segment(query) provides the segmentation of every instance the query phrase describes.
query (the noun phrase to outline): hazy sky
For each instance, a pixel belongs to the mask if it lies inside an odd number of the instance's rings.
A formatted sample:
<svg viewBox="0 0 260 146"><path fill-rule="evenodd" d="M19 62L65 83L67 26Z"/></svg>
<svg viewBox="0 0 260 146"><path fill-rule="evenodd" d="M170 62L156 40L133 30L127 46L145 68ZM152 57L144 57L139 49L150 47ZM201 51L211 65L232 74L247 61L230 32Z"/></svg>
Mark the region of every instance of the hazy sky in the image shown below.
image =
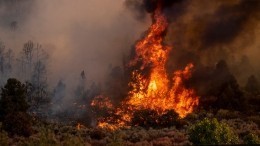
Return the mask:
<svg viewBox="0 0 260 146"><path fill-rule="evenodd" d="M17 30L13 31L5 25L2 25L0 34L0 38L8 47L15 48L19 51L22 49L24 43L29 40L40 43L50 54L50 68L49 77L50 81L56 84L57 80L62 79L66 81L71 82L79 77L81 71L84 69L87 75L88 80L99 80L103 78L108 68L109 64L116 65L120 65L121 63L123 54L128 53L131 47L134 43L147 28L149 23L147 19L147 23L136 20L130 11L126 7L123 0L52 0L37 0L29 3L24 0L27 3L25 7L22 3L17 2L15 7L8 6L0 8L3 17L9 17L5 20L10 22L4 24L8 24L13 21L17 21ZM7 7L12 10L12 15L7 12Z"/></svg>

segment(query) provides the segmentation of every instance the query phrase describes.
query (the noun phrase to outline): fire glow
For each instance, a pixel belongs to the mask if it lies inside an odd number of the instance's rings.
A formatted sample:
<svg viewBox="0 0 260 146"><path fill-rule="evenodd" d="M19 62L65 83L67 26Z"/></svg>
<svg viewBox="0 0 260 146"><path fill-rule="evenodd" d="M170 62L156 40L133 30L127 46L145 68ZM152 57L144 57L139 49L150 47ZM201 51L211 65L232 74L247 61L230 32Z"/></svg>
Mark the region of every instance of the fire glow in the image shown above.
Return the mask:
<svg viewBox="0 0 260 146"><path fill-rule="evenodd" d="M132 89L128 92L128 96L119 108L114 109L117 116L122 118L116 120L117 126L114 125L110 127L120 127L126 125L126 123L131 121L134 111L141 110L152 110L156 111L160 116L170 110L174 110L182 118L193 111L195 107L199 105L199 98L193 89L189 89L185 87L184 82L190 78L193 64L188 64L184 70L179 70L172 73L172 79L169 79L171 75L168 75L165 67L168 60L169 54L172 48L163 44L164 33L166 32L168 25L167 19L162 13L160 4L159 3L153 15L153 23L150 27L146 36L136 44L135 49L136 56L129 62L129 67L137 66L141 63L140 67L132 71L131 76L131 80L127 85ZM104 119L97 124L101 127L108 127L107 120ZM148 68L149 73L143 73L147 71ZM99 105L92 102L93 105ZM111 121L110 117L108 121Z"/></svg>

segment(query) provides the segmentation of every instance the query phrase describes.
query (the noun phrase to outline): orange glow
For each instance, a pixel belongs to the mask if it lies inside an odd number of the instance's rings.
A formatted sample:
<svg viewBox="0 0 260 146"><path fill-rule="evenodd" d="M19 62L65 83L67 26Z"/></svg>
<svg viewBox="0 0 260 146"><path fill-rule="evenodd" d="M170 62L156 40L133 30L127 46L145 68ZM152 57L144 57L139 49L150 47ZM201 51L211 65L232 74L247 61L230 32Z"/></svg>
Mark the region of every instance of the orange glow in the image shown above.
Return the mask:
<svg viewBox="0 0 260 146"><path fill-rule="evenodd" d="M85 128L85 126L84 126L79 123L78 123L76 127L78 129L76 130L81 130L81 128Z"/></svg>
<svg viewBox="0 0 260 146"><path fill-rule="evenodd" d="M105 109L104 108L108 109L112 109L113 107L113 105L108 97L105 97L101 95L96 97L92 100L91 105L93 107L97 107L101 109Z"/></svg>
<svg viewBox="0 0 260 146"><path fill-rule="evenodd" d="M154 18L155 21L150 28L147 36L136 44L136 56L134 60L129 65L134 65L137 61L141 59L142 63L141 71L137 70L132 73L132 77L135 81L128 84L133 88L129 93L129 98L127 102L128 105L132 105L136 109L148 109L155 110L159 113L163 113L168 110L175 110L180 116L182 118L193 111L194 107L198 106L198 98L195 93L194 90L185 88L184 81L191 77L191 71L194 65L190 64L182 71L180 70L175 72L172 80L169 80L165 67L171 48L163 45L163 34L167 28L168 24L166 19L162 13L160 7L155 11ZM151 72L149 77L142 76L142 70L150 66L151 66Z"/></svg>
<svg viewBox="0 0 260 146"><path fill-rule="evenodd" d="M184 70L179 70L172 73L170 77L166 70L166 66L171 48L171 47L163 45L163 37L168 25L166 17L162 14L160 4L153 15L154 19L153 23L149 29L147 36L138 42L135 47L136 56L129 64L130 67L134 67L141 62L141 67L131 72L131 80L128 84L131 89L128 93L128 97L124 100L119 108L114 109L114 113L115 117L119 117L121 118L114 119L111 117L103 119L98 123L98 127L111 129L113 130L127 125L132 119L135 111L145 109L157 111L160 116L170 110L174 110L182 118L193 112L194 108L199 105L199 98L193 89L186 88L184 82L190 78L193 66L193 64L188 64ZM107 98L102 98L98 97L92 102L91 106L106 107L114 107Z"/></svg>

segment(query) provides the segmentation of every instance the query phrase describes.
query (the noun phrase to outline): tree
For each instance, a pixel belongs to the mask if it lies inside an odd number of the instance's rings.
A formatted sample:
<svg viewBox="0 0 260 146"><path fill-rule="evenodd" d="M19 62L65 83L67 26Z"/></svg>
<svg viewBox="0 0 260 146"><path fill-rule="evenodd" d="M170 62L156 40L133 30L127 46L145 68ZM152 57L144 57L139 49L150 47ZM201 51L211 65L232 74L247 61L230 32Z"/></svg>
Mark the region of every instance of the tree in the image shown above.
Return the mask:
<svg viewBox="0 0 260 146"><path fill-rule="evenodd" d="M57 104L61 104L64 97L65 97L66 91L66 84L61 80L60 80L54 89L53 93L53 97L52 101L55 105Z"/></svg>
<svg viewBox="0 0 260 146"><path fill-rule="evenodd" d="M28 89L29 91L27 95L29 100L28 100L31 106L31 110L33 111L38 110L40 106L45 104L49 102L49 94L47 91L48 84L47 83L47 68L48 54L41 47L41 45L37 44L36 45L31 41L27 41L29 42L25 43L21 53L21 55L19 59L17 59L21 65L22 79L24 79L28 84Z"/></svg>
<svg viewBox="0 0 260 146"><path fill-rule="evenodd" d="M0 81L0 86L2 86L4 82L5 82L7 78L9 78L12 71L12 65L13 53L11 49L6 50L5 46L0 41L0 76L2 77Z"/></svg>
<svg viewBox="0 0 260 146"><path fill-rule="evenodd" d="M33 89L33 95L31 96L35 97L33 99L36 105L36 107L39 106L40 103L48 100L47 83L46 68L45 64L41 61L37 61L35 64L33 73L31 81Z"/></svg>
<svg viewBox="0 0 260 146"><path fill-rule="evenodd" d="M242 111L240 110L245 110L246 107L244 94L243 93L239 86L235 77L231 73L226 62L223 59L216 64L216 68L215 69L212 73L210 83L206 89L208 90L206 94L208 98L212 96L217 98L211 101L213 101L212 103L208 103L209 106L210 104L213 108L217 109L221 108L224 109L237 110Z"/></svg>
<svg viewBox="0 0 260 146"><path fill-rule="evenodd" d="M29 106L26 100L26 85L15 79L11 78L9 79L8 79L7 83L2 90L0 102L0 120L3 124L3 129L9 133L9 135L14 136L12 135L30 136L32 132L31 123L31 117L27 113Z"/></svg>
<svg viewBox="0 0 260 146"><path fill-rule="evenodd" d="M34 52L34 43L31 41L27 41L29 42L25 43L21 53L22 53L21 60L20 60L22 64L22 70L24 71L24 75L23 76L25 80L28 80L31 75L32 69L33 54Z"/></svg>
<svg viewBox="0 0 260 146"><path fill-rule="evenodd" d="M84 70L83 70L80 75L80 80L78 85L75 91L74 90L75 94L75 95L77 99L77 100L82 101L80 100L85 100L87 97L87 93L88 95L86 88L86 76Z"/></svg>
<svg viewBox="0 0 260 146"><path fill-rule="evenodd" d="M7 83L2 90L0 104L0 119L3 119L6 115L11 114L17 112L25 112L28 110L29 106L26 100L26 86L16 79L12 78L11 78L7 80Z"/></svg>
<svg viewBox="0 0 260 146"><path fill-rule="evenodd" d="M254 95L259 95L260 93L260 85L257 79L254 75L251 75L248 79L247 83L245 87L245 90L248 91L248 92L253 94Z"/></svg>

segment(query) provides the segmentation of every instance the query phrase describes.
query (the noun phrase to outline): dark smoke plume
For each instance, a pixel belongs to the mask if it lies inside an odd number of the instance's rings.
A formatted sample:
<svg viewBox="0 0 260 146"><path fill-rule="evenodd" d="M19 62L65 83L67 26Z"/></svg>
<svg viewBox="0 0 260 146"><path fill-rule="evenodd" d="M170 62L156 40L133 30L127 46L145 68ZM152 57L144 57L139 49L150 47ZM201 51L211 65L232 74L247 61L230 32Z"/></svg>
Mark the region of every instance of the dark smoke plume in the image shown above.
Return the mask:
<svg viewBox="0 0 260 146"><path fill-rule="evenodd" d="M258 59L251 57L247 57L246 54L254 54L251 52L259 52L259 36L258 31L260 24L260 0L254 0L198 0L194 1L190 0L178 0L174 1L170 0L127 0L126 4L135 14L139 14L139 16L146 16L153 13L158 3L162 3L162 11L167 18L170 24L165 39L165 43L173 46L167 66L170 75L175 69L183 69L187 64L191 62L195 64L195 70L192 78L188 84L186 85L195 88L199 95L205 97L213 96L216 97L212 103L218 107L222 107L221 101L225 101L231 107L243 107L238 103L244 99L242 92L238 83L245 85L244 84L247 78L252 74L260 74L259 72L254 72L253 69L245 69L240 65L244 58L250 58L247 62L247 68L250 66L253 68L259 68L260 66L253 66L249 63L251 62L257 64ZM146 17L136 17L140 20L144 19Z"/></svg>
<svg viewBox="0 0 260 146"><path fill-rule="evenodd" d="M178 5L179 8L176 8L181 11L182 11L183 6L179 5L182 4L184 0L126 0L125 3L126 6L135 14L136 18L142 21L145 17L147 12L148 13L153 13L155 10L158 4L160 3L162 7L162 9L166 11L171 9L167 9L170 8L174 5ZM178 12L174 13L177 14Z"/></svg>
<svg viewBox="0 0 260 146"><path fill-rule="evenodd" d="M203 45L202 49L206 49L210 47L211 46L217 45L228 44L234 40L237 37L246 29L250 29L255 28L256 23L252 22L253 20L251 19L259 19L260 5L260 1L258 0L243 0L239 3L232 5L226 5L224 4L219 7L213 15L212 18L214 19L209 20L201 39ZM249 27L253 27L251 28L247 28L247 24ZM247 30L252 33L254 33L250 30Z"/></svg>
<svg viewBox="0 0 260 146"><path fill-rule="evenodd" d="M200 60L200 62L213 65L218 61L222 59L230 61L232 56L231 55L237 54L241 58L240 51L244 48L246 49L250 45L257 42L255 39L255 31L259 25L260 4L260 0L233 0L229 1L219 0L197 0L199 1L185 0L127 0L126 5L133 10L137 11L141 17L145 15L139 13L151 13L155 10L156 6L159 2L163 4L163 12L167 17L171 24L165 41L174 47L174 51L172 53L171 58L173 62L188 62L196 60ZM188 57L183 57L186 56L193 56L196 58Z"/></svg>

